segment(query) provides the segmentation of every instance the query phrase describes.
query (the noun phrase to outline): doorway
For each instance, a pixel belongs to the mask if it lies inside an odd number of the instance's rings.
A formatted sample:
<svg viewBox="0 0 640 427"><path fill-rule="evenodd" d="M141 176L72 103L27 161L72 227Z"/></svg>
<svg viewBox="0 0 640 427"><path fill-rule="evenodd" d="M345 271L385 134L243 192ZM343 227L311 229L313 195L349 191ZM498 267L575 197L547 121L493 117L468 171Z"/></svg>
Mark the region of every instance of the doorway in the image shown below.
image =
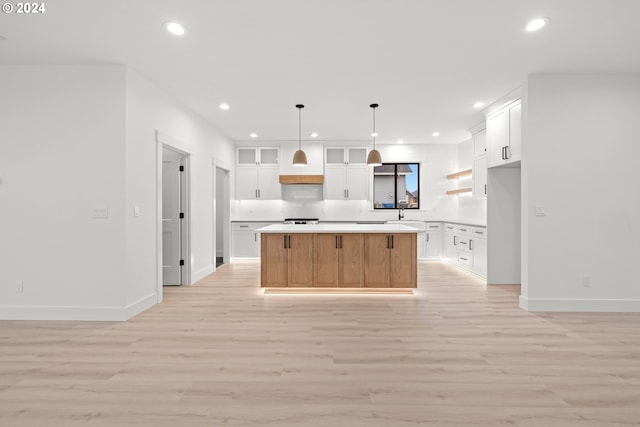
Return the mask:
<svg viewBox="0 0 640 427"><path fill-rule="evenodd" d="M187 197L188 193L187 188L188 181L186 177L187 158L185 154L163 145L162 150L162 239L162 286L180 286L186 283L185 261L188 257L187 224L188 218L187 212L188 202Z"/></svg>
<svg viewBox="0 0 640 427"><path fill-rule="evenodd" d="M218 166L214 166L215 170L214 179L214 195L215 217L215 257L214 264L217 268L224 264L228 263L230 258L230 187L229 170Z"/></svg>

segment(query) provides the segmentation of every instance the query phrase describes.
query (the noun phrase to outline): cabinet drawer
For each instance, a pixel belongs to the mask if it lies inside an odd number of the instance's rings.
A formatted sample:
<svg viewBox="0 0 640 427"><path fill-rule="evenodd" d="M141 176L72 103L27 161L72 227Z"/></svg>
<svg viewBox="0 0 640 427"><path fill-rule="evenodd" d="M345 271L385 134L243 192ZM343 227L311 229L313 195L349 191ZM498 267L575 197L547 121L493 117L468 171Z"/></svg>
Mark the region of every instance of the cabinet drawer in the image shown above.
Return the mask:
<svg viewBox="0 0 640 427"><path fill-rule="evenodd" d="M459 264L467 267L471 267L473 265L472 258L472 254L470 253L465 253L461 252L459 253L458 254L458 262Z"/></svg>
<svg viewBox="0 0 640 427"><path fill-rule="evenodd" d="M258 228L256 223L244 223L240 222L242 223L232 223L232 230L240 230L249 231L254 230Z"/></svg>
<svg viewBox="0 0 640 427"><path fill-rule="evenodd" d="M426 222L426 230L429 231L437 231L442 230L442 223Z"/></svg>
<svg viewBox="0 0 640 427"><path fill-rule="evenodd" d="M456 225L455 228L455 232L460 235L468 235L470 234L470 230L472 227L465 225Z"/></svg>
<svg viewBox="0 0 640 427"><path fill-rule="evenodd" d="M444 226L444 230L447 232L456 232L456 226L455 224L445 223Z"/></svg>
<svg viewBox="0 0 640 427"><path fill-rule="evenodd" d="M460 250L469 251L469 237L464 235L456 235L456 245L459 251Z"/></svg>
<svg viewBox="0 0 640 427"><path fill-rule="evenodd" d="M482 227L471 227L470 230L470 236L473 238L479 238L486 239L487 237L487 229Z"/></svg>

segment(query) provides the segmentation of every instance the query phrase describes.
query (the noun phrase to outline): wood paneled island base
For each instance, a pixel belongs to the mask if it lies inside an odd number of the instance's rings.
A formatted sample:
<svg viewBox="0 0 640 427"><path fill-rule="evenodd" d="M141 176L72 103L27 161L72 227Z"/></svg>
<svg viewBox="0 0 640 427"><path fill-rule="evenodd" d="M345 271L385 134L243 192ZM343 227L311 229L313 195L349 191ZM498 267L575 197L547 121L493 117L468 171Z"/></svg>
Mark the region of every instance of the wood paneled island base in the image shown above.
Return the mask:
<svg viewBox="0 0 640 427"><path fill-rule="evenodd" d="M284 225L276 224L257 230L261 233L261 287L272 293L355 293L411 293L411 289L417 288L417 233L415 228L399 224L330 224Z"/></svg>

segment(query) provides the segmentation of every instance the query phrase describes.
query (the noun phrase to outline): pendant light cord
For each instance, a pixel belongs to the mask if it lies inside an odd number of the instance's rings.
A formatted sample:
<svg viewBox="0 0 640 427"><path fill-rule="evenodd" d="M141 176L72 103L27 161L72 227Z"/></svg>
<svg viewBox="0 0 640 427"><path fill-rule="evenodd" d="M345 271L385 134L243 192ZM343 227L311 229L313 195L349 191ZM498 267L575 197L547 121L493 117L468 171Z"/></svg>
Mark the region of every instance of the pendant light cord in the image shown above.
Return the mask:
<svg viewBox="0 0 640 427"><path fill-rule="evenodd" d="M299 151L301 148L301 108L299 108Z"/></svg>
<svg viewBox="0 0 640 427"><path fill-rule="evenodd" d="M304 106L303 104L297 104L296 107L299 111L299 150L301 150L301 111Z"/></svg>
<svg viewBox="0 0 640 427"><path fill-rule="evenodd" d="M375 107L373 107L373 135L372 133L373 139L373 149L375 150L376 131L375 120Z"/></svg>
<svg viewBox="0 0 640 427"><path fill-rule="evenodd" d="M375 137L376 133L375 120L375 110L378 106L378 104L371 104L370 106L373 110L373 131L372 135L373 139L373 148L375 151Z"/></svg>

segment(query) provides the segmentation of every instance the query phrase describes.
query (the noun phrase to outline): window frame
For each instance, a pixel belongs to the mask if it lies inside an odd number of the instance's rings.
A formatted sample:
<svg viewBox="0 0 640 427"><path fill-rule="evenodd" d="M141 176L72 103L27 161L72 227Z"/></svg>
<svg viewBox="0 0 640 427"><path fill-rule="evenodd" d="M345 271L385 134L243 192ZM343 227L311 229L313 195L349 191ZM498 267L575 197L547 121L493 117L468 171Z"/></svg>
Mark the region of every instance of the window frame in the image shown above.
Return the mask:
<svg viewBox="0 0 640 427"><path fill-rule="evenodd" d="M421 162L386 162L381 164L385 166L394 165L394 170L393 174L394 180L394 184L393 186L394 190L393 207L381 207L376 206L376 178L375 167L372 168L372 175L373 183L372 187L373 205L373 210L396 210L400 209L415 210L420 210L420 192L421 194L420 185L420 170ZM416 206L414 207L408 207L401 208L398 204L398 165L416 165L417 169L415 173L417 174L417 194L418 194Z"/></svg>

